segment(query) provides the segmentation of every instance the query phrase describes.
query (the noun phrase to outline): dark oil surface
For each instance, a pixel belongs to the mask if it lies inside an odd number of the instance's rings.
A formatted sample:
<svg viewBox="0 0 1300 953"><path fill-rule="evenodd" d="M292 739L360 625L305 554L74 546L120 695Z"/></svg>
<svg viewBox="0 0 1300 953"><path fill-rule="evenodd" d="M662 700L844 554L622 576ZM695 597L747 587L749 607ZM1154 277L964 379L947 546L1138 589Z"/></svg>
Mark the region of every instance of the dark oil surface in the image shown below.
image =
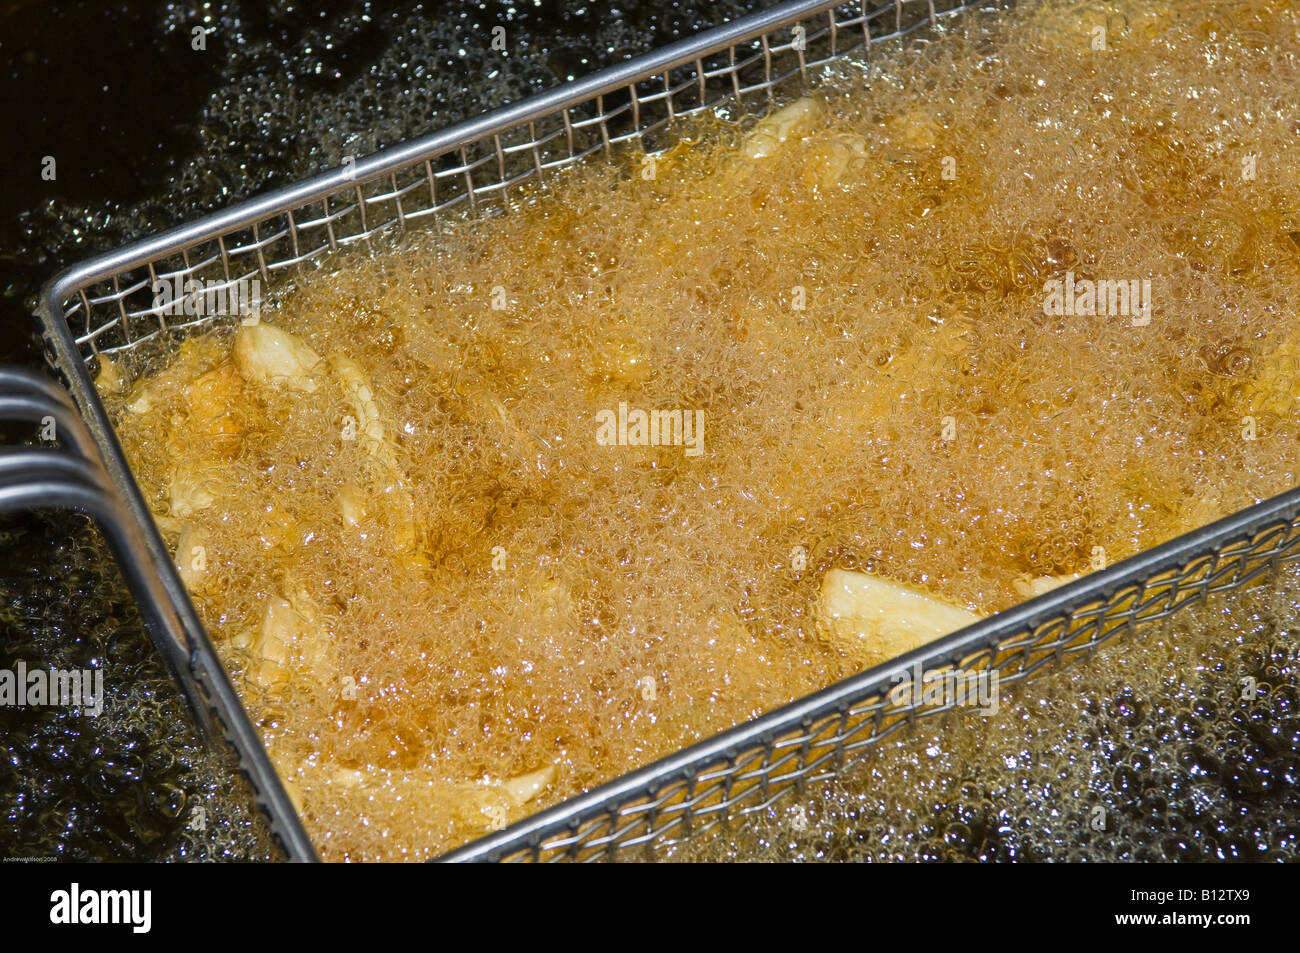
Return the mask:
<svg viewBox="0 0 1300 953"><path fill-rule="evenodd" d="M0 668L95 670L103 672L104 709L97 717L65 705L0 707L0 859L54 858L73 860L267 859L279 854L241 776L226 757L201 745L181 700L143 631L141 619L114 564L106 557L106 545L88 519L69 514L0 519L0 544L6 554L0 575Z"/></svg>

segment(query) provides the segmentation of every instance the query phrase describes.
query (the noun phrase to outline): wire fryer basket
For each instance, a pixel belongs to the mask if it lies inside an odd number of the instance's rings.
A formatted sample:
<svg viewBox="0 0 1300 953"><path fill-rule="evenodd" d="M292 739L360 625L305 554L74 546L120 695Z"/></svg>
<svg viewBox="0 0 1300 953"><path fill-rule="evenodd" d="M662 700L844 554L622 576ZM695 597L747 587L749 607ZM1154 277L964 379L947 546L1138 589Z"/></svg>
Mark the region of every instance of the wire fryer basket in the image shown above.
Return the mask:
<svg viewBox="0 0 1300 953"><path fill-rule="evenodd" d="M175 320L153 300L154 283L200 281L218 289L256 278L269 288L288 283L305 263L339 248L371 245L382 236L450 216L490 214L506 205L512 192L585 158L629 145L651 151L680 119L722 106L758 115L809 79L814 70L929 26L985 0L862 0L852 3L792 0L427 136L405 142L84 262L54 278L43 290L38 310L53 362L68 385L115 486L147 545L151 567L163 585L152 590L170 603L171 638L191 664L179 677L206 701L205 717L234 744L276 832L293 859L314 859L315 852L216 656L130 471L89 373L99 358L178 339L177 332L221 320L211 316ZM1049 667L1089 656L1103 643L1163 619L1212 594L1250 584L1300 555L1299 490L1284 494L1016 607L615 780L446 855L451 860L602 860L688 838L770 807L916 721L952 710L953 704L892 700L889 686L918 664L923 671L996 672L1002 685L1022 681Z"/></svg>

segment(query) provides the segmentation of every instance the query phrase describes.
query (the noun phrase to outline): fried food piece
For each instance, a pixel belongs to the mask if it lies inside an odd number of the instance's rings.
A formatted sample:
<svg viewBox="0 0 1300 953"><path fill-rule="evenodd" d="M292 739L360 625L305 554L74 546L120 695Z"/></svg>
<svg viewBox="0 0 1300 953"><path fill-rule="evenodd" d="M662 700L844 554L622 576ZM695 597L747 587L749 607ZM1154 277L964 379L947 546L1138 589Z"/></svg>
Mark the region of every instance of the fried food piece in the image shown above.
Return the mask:
<svg viewBox="0 0 1300 953"><path fill-rule="evenodd" d="M246 676L264 690L281 693L292 687L306 685L320 687L332 685L336 679L338 666L331 652L331 637L325 624L324 614L316 601L303 588L288 584L286 596L276 592L267 599L260 627L255 632L246 632L237 638L237 645L249 655Z"/></svg>
<svg viewBox="0 0 1300 953"><path fill-rule="evenodd" d="M825 109L819 101L808 97L803 97L762 119L750 132L741 149L744 158L751 161L759 160L773 155L788 141L813 128Z"/></svg>
<svg viewBox="0 0 1300 953"><path fill-rule="evenodd" d="M1246 411L1256 414L1267 414L1285 419L1291 417L1300 406L1300 337L1293 336L1284 340L1280 346L1263 357L1259 362L1258 370L1245 386Z"/></svg>
<svg viewBox="0 0 1300 953"><path fill-rule="evenodd" d="M318 388L321 357L304 341L296 335L260 321L256 324L241 326L236 336L233 352L234 363L244 380L261 384L276 383L294 390L312 393Z"/></svg>
<svg viewBox="0 0 1300 953"><path fill-rule="evenodd" d="M556 781L559 771L554 763L530 772L505 779L488 778L470 782L450 782L438 776L433 769L394 770L346 768L333 763L319 764L299 761L295 770L285 772L283 763L276 763L299 807L310 810L314 800L329 797L330 788L341 788L349 797L372 796L384 790L384 798L429 815L430 822L450 823L458 829L482 833L503 828L528 814L528 805Z"/></svg>
<svg viewBox="0 0 1300 953"><path fill-rule="evenodd" d="M1078 579L1082 577L1082 573L1071 573L1054 576L1045 576L1035 577L1028 574L1023 575L1014 580L1012 584L1016 592L1025 600L1037 597Z"/></svg>
<svg viewBox="0 0 1300 953"><path fill-rule="evenodd" d="M825 638L864 667L879 664L980 620L982 616L946 602L920 590L860 572L832 569L825 575L817 603L818 627Z"/></svg>

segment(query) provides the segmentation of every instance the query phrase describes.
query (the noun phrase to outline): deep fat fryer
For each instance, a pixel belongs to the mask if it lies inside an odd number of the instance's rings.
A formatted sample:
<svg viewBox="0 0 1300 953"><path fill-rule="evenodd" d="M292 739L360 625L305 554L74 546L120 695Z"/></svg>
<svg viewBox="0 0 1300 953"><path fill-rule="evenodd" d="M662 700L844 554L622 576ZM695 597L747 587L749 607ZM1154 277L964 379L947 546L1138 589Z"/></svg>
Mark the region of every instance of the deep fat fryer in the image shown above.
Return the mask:
<svg viewBox="0 0 1300 953"><path fill-rule="evenodd" d="M276 833L292 859L315 859L312 844L209 641L126 461L91 377L100 357L167 342L178 331L237 317L171 315L154 301L154 284L199 281L229 289L254 279L269 291L288 284L303 263L342 247L361 245L447 215L491 215L514 188L539 181L582 158L630 146L651 151L682 118L723 106L757 116L805 84L816 69L850 56L871 58L873 49L977 5L981 0L864 0L852 3L794 0L725 25L443 130L398 145L82 263L58 276L43 289L38 311L51 361L70 391L88 434L80 450L99 482L66 497L70 505L99 509L122 527L118 555L128 563L155 640L205 727L233 744ZM911 671L996 672L1005 686L1089 654L1113 638L1127 636L1215 593L1247 585L1300 556L1300 489L1273 498L1011 609L642 768L445 855L454 860L591 860L656 849L770 807L916 721L951 710L953 705L890 697L895 676ZM35 389L35 382L4 379L5 386ZM32 505L32 497L13 492L14 505ZM82 434L74 420L65 432Z"/></svg>

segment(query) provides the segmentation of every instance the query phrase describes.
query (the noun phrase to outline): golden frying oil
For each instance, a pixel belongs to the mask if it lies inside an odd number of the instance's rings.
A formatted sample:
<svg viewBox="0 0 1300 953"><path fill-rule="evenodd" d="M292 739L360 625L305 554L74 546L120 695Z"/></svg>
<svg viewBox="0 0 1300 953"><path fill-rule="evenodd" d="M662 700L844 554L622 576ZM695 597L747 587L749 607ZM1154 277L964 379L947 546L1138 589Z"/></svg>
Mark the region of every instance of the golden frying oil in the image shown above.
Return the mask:
<svg viewBox="0 0 1300 953"><path fill-rule="evenodd" d="M994 612L1018 601L1017 579L1084 572L1297 484L1298 333L1292 320L1300 276L1300 188L1293 64L1300 37L1291 3L1027 4L1015 12L974 12L916 49L826 78L785 131L712 125L652 164L586 167L492 220L456 227L304 279L269 319L319 356L310 387L245 379L226 332L186 342L175 360L109 400L127 453L186 573L192 593L324 855L332 859L425 858L847 675L859 666L819 640L811 613L824 571L846 566L926 588L975 611ZM702 449L601 443L599 421L626 408L702 413ZM1053 313L1049 290L1098 282L1150 283L1149 313ZM274 666L266 662L267 627L301 637Z"/></svg>

